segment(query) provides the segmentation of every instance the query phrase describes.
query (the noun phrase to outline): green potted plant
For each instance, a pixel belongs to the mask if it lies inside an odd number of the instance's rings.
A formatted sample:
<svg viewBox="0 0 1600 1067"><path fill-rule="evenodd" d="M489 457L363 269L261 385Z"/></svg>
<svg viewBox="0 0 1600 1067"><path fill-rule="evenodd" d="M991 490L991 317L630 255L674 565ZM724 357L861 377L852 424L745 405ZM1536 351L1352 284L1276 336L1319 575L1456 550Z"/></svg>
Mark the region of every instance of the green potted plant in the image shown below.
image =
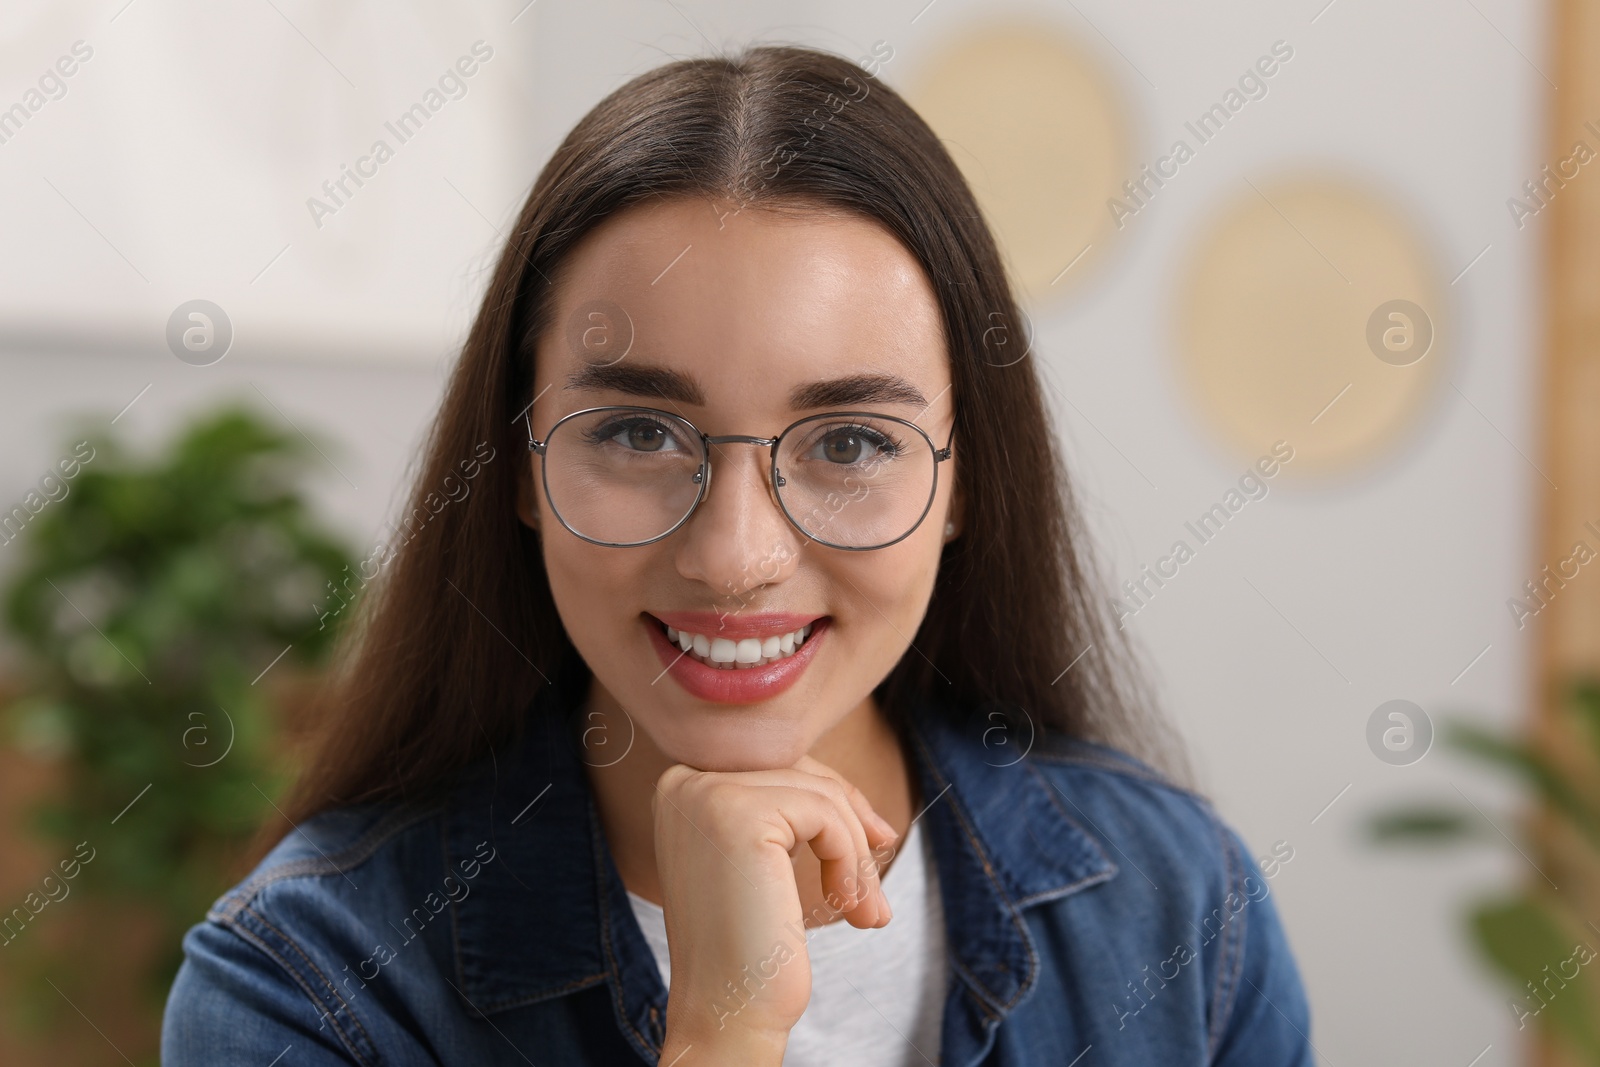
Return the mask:
<svg viewBox="0 0 1600 1067"><path fill-rule="evenodd" d="M1447 747L1514 777L1548 812L1541 840L1554 847L1539 848L1529 833L1522 844L1511 843L1531 865L1536 854L1543 859L1523 890L1480 900L1470 911L1467 923L1475 945L1511 989L1507 1007L1519 1030L1531 1030L1588 1064L1600 1065L1600 1023L1596 1023L1600 967L1600 928L1583 912L1582 891L1600 868L1600 792L1593 769L1600 761L1600 682L1584 677L1566 687L1564 709L1568 718L1557 727L1586 744L1555 759L1530 740L1504 736L1457 720L1440 732ZM1478 810L1426 802L1380 813L1369 822L1370 837L1378 843L1438 846L1477 841L1506 841L1499 829Z"/></svg>
<svg viewBox="0 0 1600 1067"><path fill-rule="evenodd" d="M18 694L3 709L13 744L56 765L61 786L37 806L33 823L60 859L24 898L0 904L0 959L52 980L23 982L21 1013L36 1019L71 1012L62 1001L71 990L93 982L83 946L46 936L57 914L134 907L145 916L153 951L142 967L143 1011L155 1033L161 1004L181 957L180 936L232 880L242 851L288 775L277 738L283 683L322 664L337 630L327 622L330 586L354 562L350 550L315 515L299 485L317 459L310 441L237 405L203 417L182 431L161 455L140 459L107 433L86 433L13 511L0 517L0 553L11 553L3 597L5 635L18 663L7 687Z"/></svg>

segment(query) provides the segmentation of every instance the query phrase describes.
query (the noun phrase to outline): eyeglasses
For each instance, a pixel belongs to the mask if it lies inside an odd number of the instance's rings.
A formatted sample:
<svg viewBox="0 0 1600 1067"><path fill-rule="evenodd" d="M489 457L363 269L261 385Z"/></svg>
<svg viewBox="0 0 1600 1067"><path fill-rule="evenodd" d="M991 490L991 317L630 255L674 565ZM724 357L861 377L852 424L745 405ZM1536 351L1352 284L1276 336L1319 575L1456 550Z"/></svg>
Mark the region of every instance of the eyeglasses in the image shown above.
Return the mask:
<svg viewBox="0 0 1600 1067"><path fill-rule="evenodd" d="M743 435L708 436L680 416L654 408L616 405L582 409L558 419L543 442L534 438L530 412L525 412L530 450L542 456L543 483L551 508L564 527L587 541L610 547L633 547L661 540L686 522L704 498L711 477L710 446L746 442L770 448L771 483L784 516L807 537L829 547L859 551L888 547L910 535L927 515L937 487L938 464L950 458L951 443L938 450L923 429L904 419L867 411L836 411L797 420L773 439Z"/></svg>

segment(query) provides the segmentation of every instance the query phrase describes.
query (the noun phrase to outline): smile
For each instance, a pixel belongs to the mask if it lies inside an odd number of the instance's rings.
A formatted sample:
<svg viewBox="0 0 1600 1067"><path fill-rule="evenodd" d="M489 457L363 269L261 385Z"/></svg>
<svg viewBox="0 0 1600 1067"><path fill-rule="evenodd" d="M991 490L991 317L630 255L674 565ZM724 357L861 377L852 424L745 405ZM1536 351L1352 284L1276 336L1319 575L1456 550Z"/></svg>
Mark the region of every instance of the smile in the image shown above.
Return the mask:
<svg viewBox="0 0 1600 1067"><path fill-rule="evenodd" d="M823 637L831 631L832 617L777 617L764 622L759 618L728 616L720 620L708 619L702 624L709 630L715 624L726 636L715 636L674 626L644 612L640 617L664 670L685 691L701 700L726 704L750 704L772 699L796 683L824 644ZM694 624L701 621L692 616L678 621Z"/></svg>
<svg viewBox="0 0 1600 1067"><path fill-rule="evenodd" d="M790 657L802 646L812 630L812 624L808 624L797 630L760 638L752 637L742 638L737 641L722 637L710 638L702 634L675 629L662 623L668 640L677 644L682 650L701 662L718 669L748 669L764 666L779 659Z"/></svg>

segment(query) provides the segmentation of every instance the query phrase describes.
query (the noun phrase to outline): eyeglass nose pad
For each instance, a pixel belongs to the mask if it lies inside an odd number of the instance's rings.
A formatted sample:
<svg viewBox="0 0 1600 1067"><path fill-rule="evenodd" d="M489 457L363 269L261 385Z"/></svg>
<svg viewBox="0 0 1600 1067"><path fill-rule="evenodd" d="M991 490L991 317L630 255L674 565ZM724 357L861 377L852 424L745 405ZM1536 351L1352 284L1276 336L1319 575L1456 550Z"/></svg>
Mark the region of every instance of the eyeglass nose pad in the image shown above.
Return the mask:
<svg viewBox="0 0 1600 1067"><path fill-rule="evenodd" d="M778 497L777 490L787 485L787 480L783 475L780 468L773 466L773 478L769 486L769 494L777 506L782 509L782 502ZM691 476L691 482L698 485L704 483L708 492L713 468L708 454L700 469Z"/></svg>

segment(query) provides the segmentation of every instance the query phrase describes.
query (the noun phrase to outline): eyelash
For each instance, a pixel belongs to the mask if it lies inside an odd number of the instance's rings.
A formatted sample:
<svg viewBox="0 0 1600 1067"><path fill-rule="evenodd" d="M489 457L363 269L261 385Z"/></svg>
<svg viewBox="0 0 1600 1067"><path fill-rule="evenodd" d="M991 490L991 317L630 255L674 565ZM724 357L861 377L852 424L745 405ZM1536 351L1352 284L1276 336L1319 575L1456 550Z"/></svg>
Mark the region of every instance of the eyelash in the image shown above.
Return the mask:
<svg viewBox="0 0 1600 1067"><path fill-rule="evenodd" d="M819 442L836 433L851 433L865 438L874 449L891 459L896 458L903 454L904 446L897 438L881 430L861 423L848 422L828 426L812 443ZM614 438L620 434L642 425L650 426L660 430L670 438L674 432L671 426L649 416L634 415L611 420L599 427L585 431L585 437L591 443L597 444Z"/></svg>
<svg viewBox="0 0 1600 1067"><path fill-rule="evenodd" d="M880 453L890 459L898 458L903 452L903 446L897 439L883 431L858 423L845 423L828 426L818 441L837 433L846 432L863 437Z"/></svg>
<svg viewBox="0 0 1600 1067"><path fill-rule="evenodd" d="M659 429L668 437L672 437L673 427L649 416L634 415L611 420L599 427L585 431L584 436L590 443L598 444L614 438L623 432L630 431L638 426L646 425Z"/></svg>

